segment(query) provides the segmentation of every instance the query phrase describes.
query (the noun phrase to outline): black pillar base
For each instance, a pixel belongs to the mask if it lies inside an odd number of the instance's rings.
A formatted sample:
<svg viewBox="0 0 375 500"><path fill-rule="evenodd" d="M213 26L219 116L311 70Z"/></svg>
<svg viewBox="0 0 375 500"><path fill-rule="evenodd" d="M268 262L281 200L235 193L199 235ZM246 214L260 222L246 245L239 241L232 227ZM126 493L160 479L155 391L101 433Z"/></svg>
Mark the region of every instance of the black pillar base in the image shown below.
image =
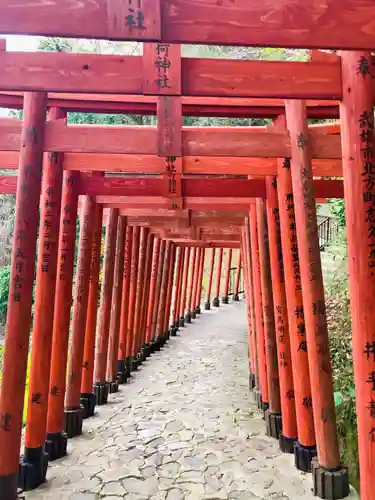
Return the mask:
<svg viewBox="0 0 375 500"><path fill-rule="evenodd" d="M133 358L131 357L127 357L129 358L126 358L125 362L127 373L128 378L132 376L132 364Z"/></svg>
<svg viewBox="0 0 375 500"><path fill-rule="evenodd" d="M118 384L121 385L126 383L127 381L128 376L128 372L125 360L118 360L117 363L117 374Z"/></svg>
<svg viewBox="0 0 375 500"><path fill-rule="evenodd" d="M61 458L67 455L67 447L68 437L65 432L61 432L57 433L47 433L46 440L46 451L48 454L49 461L53 461Z"/></svg>
<svg viewBox="0 0 375 500"><path fill-rule="evenodd" d="M312 472L312 461L317 455L317 450L315 446L311 447L307 447L302 445L297 441L294 446L295 465L298 470L305 472Z"/></svg>
<svg viewBox="0 0 375 500"><path fill-rule="evenodd" d="M222 296L222 303L225 304L229 304L229 298L228 296L224 296L223 298Z"/></svg>
<svg viewBox="0 0 375 500"><path fill-rule="evenodd" d="M170 335L174 337L176 337L177 336L178 328L176 325L171 325L170 330Z"/></svg>
<svg viewBox="0 0 375 500"><path fill-rule="evenodd" d="M215 307L220 307L220 301L218 297L215 297L213 300L212 305Z"/></svg>
<svg viewBox="0 0 375 500"><path fill-rule="evenodd" d="M205 310L207 311L211 309L211 305L210 301L206 301L208 302L205 302L204 307Z"/></svg>
<svg viewBox="0 0 375 500"><path fill-rule="evenodd" d="M349 480L348 469L344 467L334 470L329 470L324 468L319 465L317 458L312 460L312 470L314 486L314 496L328 500L337 500L345 498L349 495Z"/></svg>
<svg viewBox="0 0 375 500"><path fill-rule="evenodd" d="M109 394L119 393L119 385L117 381L110 381L108 382L109 390Z"/></svg>
<svg viewBox="0 0 375 500"><path fill-rule="evenodd" d="M196 311L194 308L191 313L192 320L193 319L197 318L196 317Z"/></svg>
<svg viewBox="0 0 375 500"><path fill-rule="evenodd" d="M147 357L146 355L146 351L144 346L142 346L140 350L139 357L140 364L141 364L146 361Z"/></svg>
<svg viewBox="0 0 375 500"><path fill-rule="evenodd" d="M255 389L254 392L254 398L256 405L258 409L261 409L262 400L261 391L260 393L259 389Z"/></svg>
<svg viewBox="0 0 375 500"><path fill-rule="evenodd" d="M18 473L12 475L0 476L0 500L18 500Z"/></svg>
<svg viewBox="0 0 375 500"><path fill-rule="evenodd" d="M285 453L293 454L294 452L294 445L297 441L297 438L290 438L285 436L281 433L280 432L279 441L279 447L282 452Z"/></svg>
<svg viewBox="0 0 375 500"><path fill-rule="evenodd" d="M48 465L48 455L45 451L45 446L38 448L29 448L25 447L25 451L20 460L18 482L18 486L24 491L30 491L35 489L43 483L45 482Z"/></svg>
<svg viewBox="0 0 375 500"><path fill-rule="evenodd" d="M201 308L202 307L198 306L197 307L195 310L196 315L200 315L201 313Z"/></svg>
<svg viewBox="0 0 375 500"><path fill-rule="evenodd" d="M105 383L95 383L94 387L94 391L96 395L97 405L99 406L107 404L108 400L109 390L109 385L106 381Z"/></svg>
<svg viewBox="0 0 375 500"><path fill-rule="evenodd" d="M249 376L249 390L252 391L255 389L256 385L256 379L254 374L250 373Z"/></svg>
<svg viewBox="0 0 375 500"><path fill-rule="evenodd" d="M238 293L237 295L236 293L233 297L233 301L235 302L239 302L240 300Z"/></svg>
<svg viewBox="0 0 375 500"><path fill-rule="evenodd" d="M185 318L183 317L181 317L179 321L179 325L180 327L184 327L185 325Z"/></svg>
<svg viewBox="0 0 375 500"><path fill-rule="evenodd" d="M83 411L82 418L84 419L92 417L95 413L95 408L97 399L95 393L81 393L80 401L82 408L83 406Z"/></svg>
<svg viewBox="0 0 375 500"><path fill-rule="evenodd" d="M139 361L140 360L136 358L138 357L132 357L131 360L131 371L137 371L140 364Z"/></svg>
<svg viewBox="0 0 375 500"><path fill-rule="evenodd" d="M282 429L282 417L281 413L274 413L268 410L265 412L266 430L266 435L275 439L279 439Z"/></svg>
<svg viewBox="0 0 375 500"><path fill-rule="evenodd" d="M151 345L149 344L144 344L144 348L143 346L144 352L145 360L150 357L152 352L151 347Z"/></svg>
<svg viewBox="0 0 375 500"><path fill-rule="evenodd" d="M64 429L69 439L78 436L82 434L83 416L84 411L83 407L78 407L80 408L66 409L64 410L64 414L65 420L64 425Z"/></svg>
<svg viewBox="0 0 375 500"><path fill-rule="evenodd" d="M192 317L191 313L189 310L185 315L185 323L191 323Z"/></svg>
<svg viewBox="0 0 375 500"><path fill-rule="evenodd" d="M154 339L152 343L153 347L153 352L155 352L160 351L161 347L160 339Z"/></svg>
<svg viewBox="0 0 375 500"><path fill-rule="evenodd" d="M256 403L257 404L257 408L263 412L263 413L267 411L269 408L269 403L263 401L261 392L257 390L254 391Z"/></svg>
<svg viewBox="0 0 375 500"><path fill-rule="evenodd" d="M262 420L266 420L266 413L269 409L269 405L268 401L267 403L262 400L261 405L262 405L261 409L263 412Z"/></svg>

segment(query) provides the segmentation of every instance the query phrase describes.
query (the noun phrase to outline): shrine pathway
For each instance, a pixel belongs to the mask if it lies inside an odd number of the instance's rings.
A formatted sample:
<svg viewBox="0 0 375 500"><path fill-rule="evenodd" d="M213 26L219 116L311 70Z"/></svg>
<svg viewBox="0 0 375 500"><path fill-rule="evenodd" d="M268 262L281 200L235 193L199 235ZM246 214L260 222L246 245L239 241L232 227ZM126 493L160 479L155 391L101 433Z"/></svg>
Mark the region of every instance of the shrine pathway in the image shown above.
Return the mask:
<svg viewBox="0 0 375 500"><path fill-rule="evenodd" d="M244 302L220 307L218 311L206 312L185 329L160 352L144 363L128 385L121 387L121 392L111 397L107 407L99 407L96 417L84 422L85 435L70 441L69 456L50 465L47 482L37 490L26 494L26 499L55 500L92 500L104 498L110 500L157 500L280 499L313 499L311 476L297 471L293 464L293 457L280 452L275 441L265 436L265 425L254 405L248 386L247 334Z"/></svg>

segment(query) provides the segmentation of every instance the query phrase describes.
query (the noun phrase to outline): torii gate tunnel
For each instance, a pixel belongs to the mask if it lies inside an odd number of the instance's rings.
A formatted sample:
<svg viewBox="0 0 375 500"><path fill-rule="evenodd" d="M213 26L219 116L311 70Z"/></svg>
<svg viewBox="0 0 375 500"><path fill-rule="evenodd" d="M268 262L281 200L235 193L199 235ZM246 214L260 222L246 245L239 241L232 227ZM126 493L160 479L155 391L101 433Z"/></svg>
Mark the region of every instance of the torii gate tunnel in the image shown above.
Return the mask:
<svg viewBox="0 0 375 500"><path fill-rule="evenodd" d="M5 41L0 42L0 106L23 109L23 120L0 118L0 168L17 172L0 176L0 194L17 194L2 382L0 392L0 500L16 500L19 489L33 490L45 481L49 462L67 454L67 440L82 434L84 422L143 362L200 313L203 300L205 310L228 302L230 268L238 265L233 298L238 301L240 277L243 272L248 321L250 387L265 418L267 435L279 440L281 450L295 455L296 468L313 474L314 494L323 499L341 499L349 494L348 471L340 461L315 201L345 197L361 491L362 500L374 500L375 448L374 378L375 370L375 249L374 61L370 51L375 47L373 0L294 0L290 2L245 0L214 2L207 0L52 1L42 2L0 0L0 33L143 41L143 56L29 52L7 52ZM292 62L181 58L181 43L281 47L314 49L308 62ZM67 125L66 114L73 111L157 115L156 127ZM273 125L262 127L184 127L183 116L270 118ZM22 440L22 420L31 329L32 343L27 419ZM104 262L99 286L102 229L105 225ZM310 119L336 119L327 125L308 125ZM33 322L31 313L35 269L36 290ZM77 216L81 220L76 254ZM316 49L337 49L336 54Z"/></svg>

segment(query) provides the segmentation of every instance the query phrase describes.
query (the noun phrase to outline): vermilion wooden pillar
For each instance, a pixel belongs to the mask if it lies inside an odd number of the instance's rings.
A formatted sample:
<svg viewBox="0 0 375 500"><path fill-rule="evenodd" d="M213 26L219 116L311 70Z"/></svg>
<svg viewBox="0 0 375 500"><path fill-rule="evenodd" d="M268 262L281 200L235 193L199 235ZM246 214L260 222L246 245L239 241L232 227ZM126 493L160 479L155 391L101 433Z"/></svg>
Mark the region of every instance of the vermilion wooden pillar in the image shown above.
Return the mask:
<svg viewBox="0 0 375 500"><path fill-rule="evenodd" d="M242 257L241 252L239 252L238 257L237 271L235 284L234 288L234 292L233 301L239 301L239 290L241 277L242 267Z"/></svg>
<svg viewBox="0 0 375 500"><path fill-rule="evenodd" d="M253 377L254 381L254 389L256 385L259 393L260 387L260 365L258 349L258 335L256 323L255 308L255 293L252 262L251 244L250 225L250 220L248 217L245 222L244 232L245 236L245 254L247 258L248 285L248 289L250 310L252 330L252 343L253 347L252 356L252 365L255 377Z"/></svg>
<svg viewBox="0 0 375 500"><path fill-rule="evenodd" d="M175 337L179 328L179 320L178 322L179 317L178 315L180 299L181 296L180 291L182 278L184 255L184 247L180 247L176 250L178 255L177 257L176 272L176 277L173 292L172 319L173 323L171 327L171 335Z"/></svg>
<svg viewBox="0 0 375 500"><path fill-rule="evenodd" d="M122 289L121 311L120 318L119 346L117 367L119 384L126 383L127 378L130 374L130 364L127 352L127 348L128 326L127 328L128 321L129 301L130 279L132 249L133 237L133 226L128 225L126 229L124 259L124 271Z"/></svg>
<svg viewBox="0 0 375 500"><path fill-rule="evenodd" d="M188 281L188 276L190 261L191 248L187 247L185 250L185 257L183 273L182 286L181 300L180 315L180 327L184 327L185 325L185 318L184 313L185 313L187 293Z"/></svg>
<svg viewBox="0 0 375 500"><path fill-rule="evenodd" d="M147 324L148 312L149 300L151 289L151 279L153 259L154 239L154 235L151 233L149 233L147 239L147 246L145 266L145 282L144 293L142 303L142 320L141 325L142 343L146 358L151 355L151 347L148 342L147 337Z"/></svg>
<svg viewBox="0 0 375 500"><path fill-rule="evenodd" d="M315 428L317 441L318 459L313 468L315 490L318 495L325 498L344 498L349 492L347 469L340 469L340 458L333 393L333 384L329 348L322 273L317 222L311 158L311 151L308 134L308 124L306 114L306 104L302 101L286 101L287 122L291 140L292 162L292 180L295 208L296 225L306 328ZM336 471L333 476L332 470Z"/></svg>
<svg viewBox="0 0 375 500"><path fill-rule="evenodd" d="M281 412L280 389L276 339L275 322L273 305L272 282L270 264L268 232L264 200L257 199L256 204L260 268L261 283L265 341L266 353L267 376L269 403L269 407L265 415L267 428L267 434L278 439L281 431Z"/></svg>
<svg viewBox="0 0 375 500"><path fill-rule="evenodd" d="M120 216L118 219L117 236L114 271L112 302L109 335L109 342L106 379L109 385L109 392L114 393L118 392L118 384L117 361L119 345L120 321L121 312L122 290L124 270L125 232L126 234L126 218Z"/></svg>
<svg viewBox="0 0 375 500"><path fill-rule="evenodd" d="M110 208L109 210L106 231L104 253L103 274L100 299L100 304L98 322L98 343L96 351L95 360L94 390L96 394L97 401L97 405L103 405L108 403L109 385L106 379L107 360L108 354L109 334L112 300L113 291L117 228L118 224L119 214L119 209Z"/></svg>
<svg viewBox="0 0 375 500"><path fill-rule="evenodd" d="M96 395L93 391L94 370L95 348L98 303L99 287L100 259L101 253L103 209L102 205L96 204L93 226L90 274L88 305L85 332L85 340L81 389L81 403L84 409L83 418L88 418L94 415L96 403Z"/></svg>
<svg viewBox="0 0 375 500"><path fill-rule="evenodd" d="M145 272L145 266L147 247L147 239L149 231L148 227L142 227L140 231L140 246L137 281L137 287L135 309L134 327L133 348L133 354L139 364L145 360L144 351L141 351L141 335L140 330L141 326L142 306L142 300L144 292L145 280L144 282Z"/></svg>
<svg viewBox="0 0 375 500"><path fill-rule="evenodd" d="M360 495L362 500L374 500L375 496L374 482L375 464L375 329L375 182L373 91L374 73L371 54L364 52L342 52L343 101L340 106L345 202L347 229L350 299L352 318L352 336L357 417L360 472Z"/></svg>
<svg viewBox="0 0 375 500"><path fill-rule="evenodd" d="M205 253L205 248L201 248L201 255L199 271L198 285L197 289L196 302L196 308L195 310L196 314L201 314L201 306L202 294L203 282L203 278L205 259L206 251Z"/></svg>
<svg viewBox="0 0 375 500"><path fill-rule="evenodd" d="M155 350L159 350L162 346L162 342L160 338L157 330L159 314L160 299L163 273L165 262L166 241L162 239L160 246L160 250L159 257L157 274L155 290L155 297L153 313L152 322L152 330L151 328L152 341L155 347Z"/></svg>
<svg viewBox="0 0 375 500"><path fill-rule="evenodd" d="M267 371L264 331L263 308L260 268L260 259L256 207L255 202L250 209L250 237L249 246L251 250L251 261L252 271L253 289L256 335L257 345L259 385L260 392L256 391L256 395L258 407L264 411L268 409L268 394Z"/></svg>
<svg viewBox="0 0 375 500"><path fill-rule="evenodd" d="M178 330L180 326L180 317L181 317L180 313L182 301L183 289L183 277L185 265L186 255L186 249L187 248L183 247L181 249L182 253L182 257L180 275L178 293L176 309L175 318L175 323L177 327Z"/></svg>
<svg viewBox="0 0 375 500"><path fill-rule="evenodd" d="M161 239L156 237L154 241L153 255L151 277L150 291L148 303L146 331L146 342L150 347L151 352L154 352L154 349L152 333L152 325L154 309L155 305L156 285L157 278L159 266Z"/></svg>
<svg viewBox="0 0 375 500"><path fill-rule="evenodd" d="M139 254L140 238L140 226L135 226L133 230L133 238L132 253L130 273L130 281L128 315L128 319L127 326L128 330L127 341L127 356L129 359L129 366L131 367L131 371L137 370L138 366L137 360L133 351L134 334L135 334L134 330L135 310L137 290L138 282L137 283L138 273Z"/></svg>
<svg viewBox="0 0 375 500"><path fill-rule="evenodd" d="M268 227L272 285L276 336L280 386L280 392L282 415L282 434L279 433L281 450L286 452L293 453L294 449L294 443L298 440L295 401L290 395L294 393L294 388L288 324L284 272L283 257L281 243L280 216L277 195L277 183L276 178L270 177L266 177L267 199L266 203Z"/></svg>
<svg viewBox="0 0 375 500"><path fill-rule="evenodd" d="M64 406L69 335L70 317L72 302L72 289L76 234L76 229L78 198L77 192L79 177L78 173L65 171L63 175L63 183L60 222L58 250L57 273L55 297L52 341L51 364L51 371L49 381L49 389L47 423L47 438L50 461L66 456L67 446L67 436L64 430Z"/></svg>
<svg viewBox="0 0 375 500"><path fill-rule="evenodd" d="M156 294L154 324L154 332L153 334L158 346L163 347L164 343L165 343L162 331L164 324L165 301L167 293L167 285L171 242L169 241L163 240L161 244L159 269L158 274L158 278L156 282Z"/></svg>
<svg viewBox="0 0 375 500"><path fill-rule="evenodd" d="M156 324L156 337L161 344L164 345L166 340L165 336L164 327L165 313L166 309L167 293L168 282L169 272L171 257L171 241L167 240L165 244L164 262L163 263L162 274L160 286L160 297L158 307L158 312Z"/></svg>
<svg viewBox="0 0 375 500"><path fill-rule="evenodd" d="M219 297L220 293L221 275L222 270L223 252L223 248L219 248L219 255L217 263L216 276L216 287L215 296L212 303L214 307L219 307L220 305L220 301Z"/></svg>
<svg viewBox="0 0 375 500"><path fill-rule="evenodd" d="M24 100L24 117L22 127L17 189L15 223L12 249L11 276L9 292L3 372L0 399L0 500L15 500L17 496L18 476L23 409L31 318L32 296L35 262L39 199L41 190L42 166L42 156L44 137L44 127L46 116L46 93L26 93ZM44 448L38 453L44 457Z"/></svg>
<svg viewBox="0 0 375 500"><path fill-rule="evenodd" d="M259 369L257 359L257 350L256 331L254 307L253 288L252 271L251 267L250 250L249 220L246 217L244 226L241 231L241 249L242 259L244 263L244 283L246 300L248 324L249 361L249 388L252 392L257 386L259 389Z"/></svg>
<svg viewBox="0 0 375 500"><path fill-rule="evenodd" d="M230 275L231 271L232 255L232 249L228 250L227 260L226 273L225 275L224 288L222 300L222 303L227 304L229 303L229 293Z"/></svg>
<svg viewBox="0 0 375 500"><path fill-rule="evenodd" d="M211 295L213 279L214 268L215 260L215 254L216 250L214 247L211 251L211 256L210 267L209 276L206 295L205 310L210 310L211 308Z"/></svg>
<svg viewBox="0 0 375 500"><path fill-rule="evenodd" d="M278 197L283 258L288 319L288 323L294 386L294 392L289 393L289 397L294 399L295 405L297 422L298 442L294 444L295 462L297 468L303 471L311 471L311 461L316 456L315 435L309 366L308 361L306 330L305 324L297 236L295 218L294 199L292 185L290 160L279 159L278 166L277 192ZM279 342L285 342L288 331L281 323L277 328ZM292 447L294 443L284 440L280 446Z"/></svg>
<svg viewBox="0 0 375 500"><path fill-rule="evenodd" d="M192 304L191 305L191 315L192 319L195 319L197 314L196 310L197 306L196 307L197 295L199 287L200 271L202 255L202 248L197 248L196 264L195 269L195 274L193 282Z"/></svg>
<svg viewBox="0 0 375 500"><path fill-rule="evenodd" d="M193 294L196 277L198 251L197 247L193 247L191 257L191 265L190 269L188 285L187 302L187 309L185 315L185 322L191 323L192 317L192 310Z"/></svg>
<svg viewBox="0 0 375 500"><path fill-rule="evenodd" d="M71 343L69 353L69 361L65 407L65 430L69 438L82 434L82 425L83 409L80 402L85 330L87 314L90 270L92 243L92 234L95 211L95 204L91 197L85 196L83 199L83 204L80 215L80 231L77 266L76 270L75 293L72 324Z"/></svg>
<svg viewBox="0 0 375 500"><path fill-rule="evenodd" d="M173 327L170 325L171 313L172 297L174 278L176 262L176 247L174 243L171 243L170 256L170 261L168 274L167 289L166 303L164 323L164 329L166 340L169 340L171 333Z"/></svg>
<svg viewBox="0 0 375 500"><path fill-rule="evenodd" d="M63 171L61 154L51 153L44 155L42 190L40 204L40 215L37 272L32 341L30 378L24 455L21 459L19 485L25 491L35 488L45 481L48 457L45 452L45 447L48 401L50 367L52 344L52 335L57 264L58 243ZM49 120L61 118L65 115L61 110L54 108L47 113Z"/></svg>

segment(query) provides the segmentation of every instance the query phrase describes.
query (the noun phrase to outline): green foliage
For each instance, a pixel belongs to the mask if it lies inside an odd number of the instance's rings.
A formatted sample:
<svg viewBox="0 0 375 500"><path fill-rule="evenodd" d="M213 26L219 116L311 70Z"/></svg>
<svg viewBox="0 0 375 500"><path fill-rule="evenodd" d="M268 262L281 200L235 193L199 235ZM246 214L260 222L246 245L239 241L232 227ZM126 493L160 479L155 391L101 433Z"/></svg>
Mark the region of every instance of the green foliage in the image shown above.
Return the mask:
<svg viewBox="0 0 375 500"><path fill-rule="evenodd" d="M330 209L333 215L336 219L337 220L337 224L341 227L346 227L345 208L344 199L330 199L329 201Z"/></svg>
<svg viewBox="0 0 375 500"><path fill-rule="evenodd" d="M80 112L78 113L68 113L68 123L73 124L84 124L107 125L156 125L156 116L125 115L121 114L107 114L85 113Z"/></svg>
<svg viewBox="0 0 375 500"><path fill-rule="evenodd" d="M11 269L10 265L0 268L0 324L4 325L5 324L8 305L9 286L10 282Z"/></svg>
<svg viewBox="0 0 375 500"><path fill-rule="evenodd" d="M332 362L337 422L342 458L342 462L348 466L351 484L359 491L359 473L357 433L357 421L355 403L355 396L353 370L352 341L350 306L347 273L344 266L335 273L327 291L326 300L331 358Z"/></svg>
<svg viewBox="0 0 375 500"><path fill-rule="evenodd" d="M68 39L60 38L56 38L48 37L40 40L38 50L45 52L71 52L72 48L71 44Z"/></svg>

